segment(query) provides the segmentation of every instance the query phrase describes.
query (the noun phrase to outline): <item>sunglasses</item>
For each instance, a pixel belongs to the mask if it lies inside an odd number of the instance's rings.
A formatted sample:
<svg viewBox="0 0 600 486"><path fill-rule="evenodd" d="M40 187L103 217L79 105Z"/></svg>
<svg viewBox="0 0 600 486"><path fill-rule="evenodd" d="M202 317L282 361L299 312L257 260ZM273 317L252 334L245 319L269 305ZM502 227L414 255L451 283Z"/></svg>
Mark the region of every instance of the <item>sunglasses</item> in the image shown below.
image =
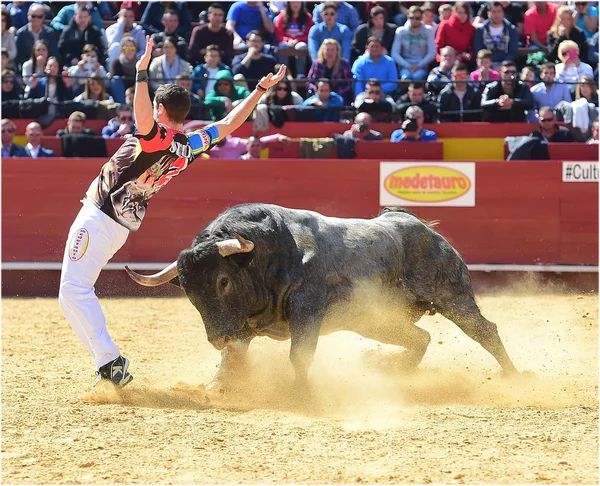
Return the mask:
<svg viewBox="0 0 600 486"><path fill-rule="evenodd" d="M122 48L124 52L131 52L136 50L136 47L132 46L125 46Z"/></svg>
<svg viewBox="0 0 600 486"><path fill-rule="evenodd" d="M378 90L376 91L372 90L374 91L367 91L367 94L380 95L381 93L382 92Z"/></svg>
<svg viewBox="0 0 600 486"><path fill-rule="evenodd" d="M44 17L44 15L30 15L31 18L36 19L43 19Z"/></svg>
<svg viewBox="0 0 600 486"><path fill-rule="evenodd" d="M277 87L277 91L284 91L288 92L290 90L287 87L283 86L279 87Z"/></svg>
<svg viewBox="0 0 600 486"><path fill-rule="evenodd" d="M120 116L119 119L121 121L133 121L133 117L131 116Z"/></svg>
<svg viewBox="0 0 600 486"><path fill-rule="evenodd" d="M517 71L515 70L508 70L504 71L504 74L517 74Z"/></svg>
<svg viewBox="0 0 600 486"><path fill-rule="evenodd" d="M539 121L543 123L546 122L551 122L555 120L554 118L539 118Z"/></svg>
<svg viewBox="0 0 600 486"><path fill-rule="evenodd" d="M13 79L3 79L2 82L4 84L14 84L15 82L15 80Z"/></svg>
<svg viewBox="0 0 600 486"><path fill-rule="evenodd" d="M411 17L407 17L411 20L417 20L419 21L423 18L420 16L409 16Z"/></svg>
<svg viewBox="0 0 600 486"><path fill-rule="evenodd" d="M468 79L468 75L465 73L457 73L452 77L457 80L464 80Z"/></svg>
<svg viewBox="0 0 600 486"><path fill-rule="evenodd" d="M2 133L14 133L15 130L11 129L2 129Z"/></svg>

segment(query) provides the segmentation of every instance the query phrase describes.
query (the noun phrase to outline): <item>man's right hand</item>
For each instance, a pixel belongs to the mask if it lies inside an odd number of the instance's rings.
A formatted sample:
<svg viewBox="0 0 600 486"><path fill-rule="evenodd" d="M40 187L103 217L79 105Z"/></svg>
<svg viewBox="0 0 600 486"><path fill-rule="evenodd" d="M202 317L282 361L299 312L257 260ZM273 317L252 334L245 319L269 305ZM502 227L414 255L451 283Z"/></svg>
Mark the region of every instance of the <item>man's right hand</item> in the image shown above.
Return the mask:
<svg viewBox="0 0 600 486"><path fill-rule="evenodd" d="M152 53L154 46L154 42L148 34L146 37L146 47L144 52L138 61L137 60L136 67L137 71L147 70L150 63L152 57Z"/></svg>

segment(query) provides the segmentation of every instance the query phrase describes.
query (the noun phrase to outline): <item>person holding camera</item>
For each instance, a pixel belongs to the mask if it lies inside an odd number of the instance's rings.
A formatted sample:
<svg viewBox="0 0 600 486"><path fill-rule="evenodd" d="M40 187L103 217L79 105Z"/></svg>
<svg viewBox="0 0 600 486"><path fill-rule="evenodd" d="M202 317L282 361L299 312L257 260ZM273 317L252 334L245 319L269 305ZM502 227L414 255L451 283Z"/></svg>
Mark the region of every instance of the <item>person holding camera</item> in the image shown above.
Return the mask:
<svg viewBox="0 0 600 486"><path fill-rule="evenodd" d="M372 119L368 113L363 112L356 115L354 122L350 129L344 132L343 136L351 137L366 141L379 141L383 140L383 135L379 132L371 129Z"/></svg>
<svg viewBox="0 0 600 486"><path fill-rule="evenodd" d="M109 120L108 125L102 129L102 137L106 139L111 138L128 138L134 134L136 129L133 117L133 108L129 105L121 104L116 111L116 115L113 119Z"/></svg>
<svg viewBox="0 0 600 486"><path fill-rule="evenodd" d="M437 141L437 135L434 131L423 128L424 120L424 114L422 109L417 106L410 106L407 110L402 124L402 128L394 131L391 136L390 141L393 142L424 142Z"/></svg>

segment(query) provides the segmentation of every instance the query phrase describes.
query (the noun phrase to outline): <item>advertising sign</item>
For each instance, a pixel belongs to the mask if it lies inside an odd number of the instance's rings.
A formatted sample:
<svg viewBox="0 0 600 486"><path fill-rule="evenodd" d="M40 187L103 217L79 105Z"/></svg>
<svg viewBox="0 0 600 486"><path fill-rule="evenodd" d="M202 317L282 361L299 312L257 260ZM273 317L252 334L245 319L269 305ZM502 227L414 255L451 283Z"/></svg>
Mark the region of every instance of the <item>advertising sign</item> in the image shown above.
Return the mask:
<svg viewBox="0 0 600 486"><path fill-rule="evenodd" d="M451 163L419 162L412 163L398 162L380 162L380 206L434 206L475 207L475 170L476 164L471 162Z"/></svg>
<svg viewBox="0 0 600 486"><path fill-rule="evenodd" d="M600 170L598 162L568 162L564 161L562 165L562 182L598 182Z"/></svg>

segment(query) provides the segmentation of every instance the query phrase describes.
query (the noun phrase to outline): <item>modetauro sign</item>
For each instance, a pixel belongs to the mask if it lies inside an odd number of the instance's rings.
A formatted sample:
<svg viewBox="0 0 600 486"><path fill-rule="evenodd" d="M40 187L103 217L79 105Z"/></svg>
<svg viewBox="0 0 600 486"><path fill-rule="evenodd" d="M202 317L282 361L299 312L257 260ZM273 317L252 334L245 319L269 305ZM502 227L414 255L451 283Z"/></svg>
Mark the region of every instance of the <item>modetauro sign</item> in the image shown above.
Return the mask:
<svg viewBox="0 0 600 486"><path fill-rule="evenodd" d="M476 164L472 162L447 163L425 162L380 162L380 206L434 206L475 207Z"/></svg>

